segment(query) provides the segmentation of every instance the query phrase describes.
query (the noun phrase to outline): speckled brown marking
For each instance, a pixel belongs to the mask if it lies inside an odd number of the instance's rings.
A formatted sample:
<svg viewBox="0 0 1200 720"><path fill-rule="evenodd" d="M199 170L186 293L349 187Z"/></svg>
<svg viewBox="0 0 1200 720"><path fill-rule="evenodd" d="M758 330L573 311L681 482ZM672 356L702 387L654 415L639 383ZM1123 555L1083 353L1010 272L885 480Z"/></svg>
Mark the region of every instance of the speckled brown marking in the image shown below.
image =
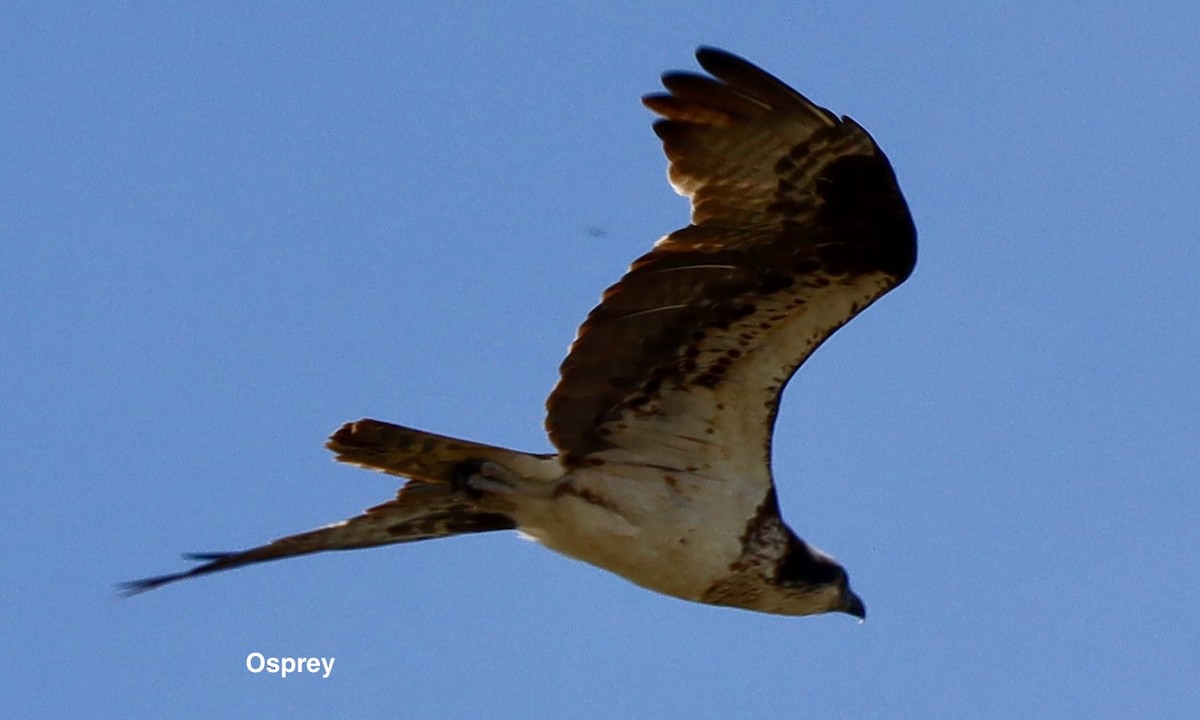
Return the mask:
<svg viewBox="0 0 1200 720"><path fill-rule="evenodd" d="M616 506L606 500L588 489L578 487L570 483L562 483L555 488L552 495L556 498L568 495L576 497L587 502L615 513L618 512Z"/></svg>
<svg viewBox="0 0 1200 720"><path fill-rule="evenodd" d="M761 596L763 587L774 574L774 557L783 551L791 534L780 520L775 490L771 488L745 526L739 538L743 549L742 554L728 566L729 575L711 584L702 595L703 602L721 605L744 606L751 605Z"/></svg>
<svg viewBox="0 0 1200 720"><path fill-rule="evenodd" d="M744 549L743 557L739 562L745 562L762 554L763 549L775 545L779 545L783 538L783 528L779 514L779 508L775 488L771 487L753 515L749 519L739 539Z"/></svg>

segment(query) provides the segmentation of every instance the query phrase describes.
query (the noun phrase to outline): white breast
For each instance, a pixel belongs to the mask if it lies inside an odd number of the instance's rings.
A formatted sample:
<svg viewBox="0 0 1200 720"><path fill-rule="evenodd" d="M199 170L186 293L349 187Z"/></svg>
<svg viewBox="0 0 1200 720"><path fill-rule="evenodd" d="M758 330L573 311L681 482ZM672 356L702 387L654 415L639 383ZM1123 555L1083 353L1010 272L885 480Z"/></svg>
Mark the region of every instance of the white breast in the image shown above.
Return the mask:
<svg viewBox="0 0 1200 720"><path fill-rule="evenodd" d="M742 554L742 536L762 497L743 497L746 484L684 472L648 467L644 465L608 462L603 465L576 470L565 478L552 497L522 497L516 500L513 514L521 530L553 550L616 573L637 584L659 592L696 601L712 583L728 574L730 564Z"/></svg>

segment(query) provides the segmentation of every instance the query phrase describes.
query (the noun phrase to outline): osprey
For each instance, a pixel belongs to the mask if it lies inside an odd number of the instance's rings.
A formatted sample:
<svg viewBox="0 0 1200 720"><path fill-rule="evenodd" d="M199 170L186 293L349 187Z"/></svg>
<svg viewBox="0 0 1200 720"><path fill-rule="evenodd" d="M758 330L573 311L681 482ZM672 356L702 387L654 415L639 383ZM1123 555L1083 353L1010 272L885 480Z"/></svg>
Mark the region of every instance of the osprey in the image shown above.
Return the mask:
<svg viewBox="0 0 1200 720"><path fill-rule="evenodd" d="M517 528L552 550L605 569L651 590L692 601L786 615L842 612L863 618L866 610L838 563L797 536L781 519L770 464L773 429L781 391L797 368L832 333L911 274L916 258L916 231L888 160L869 134L849 117L838 118L746 60L713 48L700 48L695 56L710 76L676 71L661 78L667 91L643 97L644 105L662 117L653 125L664 146L672 186L691 200L691 224L660 239L603 297L578 330L547 403L546 429L557 454L530 454L367 419L345 424L326 442L336 460L408 479L394 499L341 522L240 552L190 556L205 563L186 571L127 583L124 590L135 593L189 577L284 557Z"/></svg>

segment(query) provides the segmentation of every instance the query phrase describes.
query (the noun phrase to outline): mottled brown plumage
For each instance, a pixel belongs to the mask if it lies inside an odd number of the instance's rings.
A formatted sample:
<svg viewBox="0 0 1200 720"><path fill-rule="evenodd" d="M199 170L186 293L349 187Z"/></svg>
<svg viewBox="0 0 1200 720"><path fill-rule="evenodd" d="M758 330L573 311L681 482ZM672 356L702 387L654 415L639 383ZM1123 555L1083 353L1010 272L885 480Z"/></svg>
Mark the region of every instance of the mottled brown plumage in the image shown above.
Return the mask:
<svg viewBox="0 0 1200 720"><path fill-rule="evenodd" d="M584 323L561 370L563 376L547 402L549 437L569 455L583 456L640 432L637 418L678 400L675 417L693 410L693 388L737 383L750 393L733 407L704 403L705 421L715 422L715 414L769 407L768 421L759 423L752 446L767 454L774 412L782 385L820 342L881 295L907 278L915 262L915 230L887 159L864 130L847 117L841 121L768 74L729 54L706 48L696 53L701 65L717 79L686 73L665 74L664 85L672 93L647 95L642 102L665 118L654 125L670 161L669 177L676 190L692 199L692 224L661 239L603 298Z"/></svg>

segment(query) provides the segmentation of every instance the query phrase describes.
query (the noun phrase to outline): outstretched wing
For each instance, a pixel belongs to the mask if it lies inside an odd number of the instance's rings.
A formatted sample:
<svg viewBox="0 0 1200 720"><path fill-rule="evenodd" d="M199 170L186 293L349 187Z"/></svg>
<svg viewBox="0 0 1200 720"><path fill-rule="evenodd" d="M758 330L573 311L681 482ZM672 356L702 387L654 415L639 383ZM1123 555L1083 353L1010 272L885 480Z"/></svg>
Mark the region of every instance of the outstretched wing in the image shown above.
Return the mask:
<svg viewBox="0 0 1200 720"><path fill-rule="evenodd" d="M205 563L185 571L123 583L119 587L124 595L138 594L179 580L247 565L324 551L356 549L388 544L412 542L454 535L515 528L513 520L506 515L479 511L469 500L447 485L431 484L414 480L405 485L394 500L368 509L358 516L324 527L279 539L264 545L240 552L191 554L186 557Z"/></svg>
<svg viewBox="0 0 1200 720"><path fill-rule="evenodd" d="M770 443L779 394L794 371L830 334L909 275L916 260L916 231L887 158L864 129L847 116L840 119L743 59L715 49L701 47L696 58L712 77L680 72L662 76L668 93L645 96L643 104L664 118L653 125L669 160L669 179L678 192L691 198L691 224L663 238L610 289L584 322L561 369L561 379L547 400L547 430L568 464L617 458L668 468L717 473L769 488Z"/></svg>

